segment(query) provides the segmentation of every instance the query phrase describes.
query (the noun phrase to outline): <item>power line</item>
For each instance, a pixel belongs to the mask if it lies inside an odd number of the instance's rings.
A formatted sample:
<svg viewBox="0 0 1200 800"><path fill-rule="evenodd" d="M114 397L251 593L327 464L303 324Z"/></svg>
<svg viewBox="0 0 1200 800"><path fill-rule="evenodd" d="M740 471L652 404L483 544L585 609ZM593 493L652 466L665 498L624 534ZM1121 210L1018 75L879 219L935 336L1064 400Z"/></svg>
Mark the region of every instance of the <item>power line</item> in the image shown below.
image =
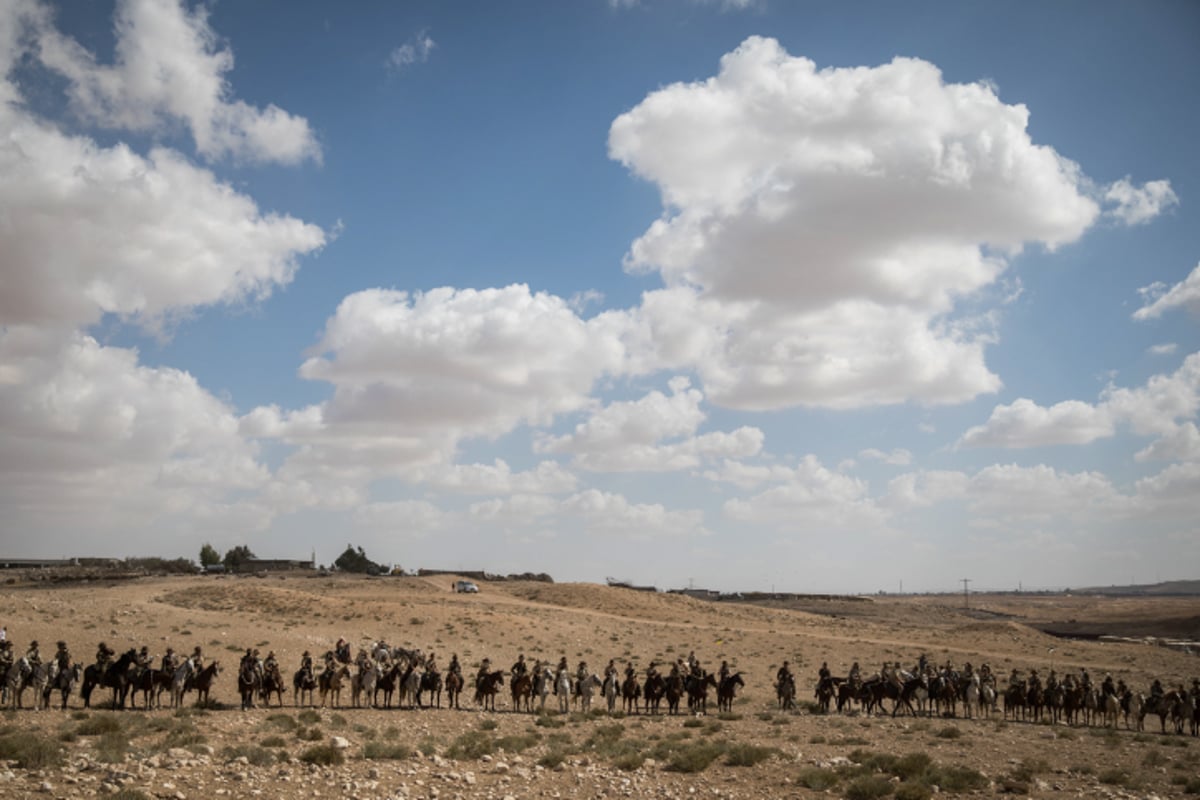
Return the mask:
<svg viewBox="0 0 1200 800"><path fill-rule="evenodd" d="M969 592L968 585L972 579L965 578L960 580L962 581L964 587L963 591L964 595L964 609L969 608Z"/></svg>

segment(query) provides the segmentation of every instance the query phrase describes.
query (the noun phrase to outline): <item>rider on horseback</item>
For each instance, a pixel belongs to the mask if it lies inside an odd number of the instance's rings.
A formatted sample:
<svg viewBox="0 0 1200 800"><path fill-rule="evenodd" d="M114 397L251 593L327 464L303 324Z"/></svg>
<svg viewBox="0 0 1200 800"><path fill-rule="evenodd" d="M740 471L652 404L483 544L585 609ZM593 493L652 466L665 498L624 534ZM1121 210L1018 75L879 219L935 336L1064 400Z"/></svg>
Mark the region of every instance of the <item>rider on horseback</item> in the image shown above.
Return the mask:
<svg viewBox="0 0 1200 800"><path fill-rule="evenodd" d="M576 683L574 689L574 694L578 697L582 692L583 683L586 679L588 674L588 670L586 662L581 660L577 668L576 675Z"/></svg>
<svg viewBox="0 0 1200 800"><path fill-rule="evenodd" d="M512 677L514 681L523 676L527 673L527 667L524 654L520 654L517 661L512 665L511 670Z"/></svg>
<svg viewBox="0 0 1200 800"><path fill-rule="evenodd" d="M490 670L490 659L486 657L482 659L476 678L476 686L477 690L481 688L485 677L487 676Z"/></svg>
<svg viewBox="0 0 1200 800"><path fill-rule="evenodd" d="M860 666L857 661L854 661L848 673L848 682L851 688L854 692L858 691L862 683Z"/></svg>
<svg viewBox="0 0 1200 800"><path fill-rule="evenodd" d="M25 656L30 666L37 667L41 662L38 646L38 643L35 639L31 644Z"/></svg>
<svg viewBox="0 0 1200 800"><path fill-rule="evenodd" d="M350 644L343 638L339 637L338 641L335 647L335 658L340 662L344 664L350 664L352 660Z"/></svg>
<svg viewBox="0 0 1200 800"><path fill-rule="evenodd" d="M722 684L730 677L730 670L726 660L722 660L721 666L719 670L719 679Z"/></svg>
<svg viewBox="0 0 1200 800"><path fill-rule="evenodd" d="M439 670L436 663L436 654L432 650L425 659L425 668L426 672L435 675L439 674Z"/></svg>
<svg viewBox="0 0 1200 800"><path fill-rule="evenodd" d="M135 659L135 665L140 670L148 670L152 668L152 659L148 651L148 647L143 644Z"/></svg>
<svg viewBox="0 0 1200 800"><path fill-rule="evenodd" d="M794 679L789 667L789 662L785 660L777 672L776 688L778 689L785 685L794 683Z"/></svg>
<svg viewBox="0 0 1200 800"><path fill-rule="evenodd" d="M564 674L569 673L569 667L565 655L561 657L561 658L556 670L553 691L556 696L558 692L558 684Z"/></svg>
<svg viewBox="0 0 1200 800"><path fill-rule="evenodd" d="M302 655L300 670L307 673L311 678L313 671L313 660L310 651L305 650Z"/></svg>
<svg viewBox="0 0 1200 800"><path fill-rule="evenodd" d="M448 672L451 674L461 676L461 666L458 660L458 656L455 652L452 656L451 661L448 667Z"/></svg>
<svg viewBox="0 0 1200 800"><path fill-rule="evenodd" d="M604 671L604 676L605 682L611 679L615 682L618 671L615 663L615 659L610 659Z"/></svg>
<svg viewBox="0 0 1200 800"><path fill-rule="evenodd" d="M61 672L68 670L70 667L71 657L65 641L57 641L57 650L54 660L54 676Z"/></svg>
<svg viewBox="0 0 1200 800"><path fill-rule="evenodd" d="M202 671L204 667L204 662L201 646L198 645L194 647L192 655L190 657L193 663L193 667L196 672Z"/></svg>
<svg viewBox="0 0 1200 800"><path fill-rule="evenodd" d="M278 670L278 662L275 654L273 651L269 651L268 656L262 664L266 674L275 674Z"/></svg>
<svg viewBox="0 0 1200 800"><path fill-rule="evenodd" d="M1115 695L1116 691L1111 674L1107 674L1101 686L1101 692L1103 696L1111 695Z"/></svg>
<svg viewBox="0 0 1200 800"><path fill-rule="evenodd" d="M168 674L173 674L178 667L177 660L175 656L173 648L168 647L161 660L161 671Z"/></svg>

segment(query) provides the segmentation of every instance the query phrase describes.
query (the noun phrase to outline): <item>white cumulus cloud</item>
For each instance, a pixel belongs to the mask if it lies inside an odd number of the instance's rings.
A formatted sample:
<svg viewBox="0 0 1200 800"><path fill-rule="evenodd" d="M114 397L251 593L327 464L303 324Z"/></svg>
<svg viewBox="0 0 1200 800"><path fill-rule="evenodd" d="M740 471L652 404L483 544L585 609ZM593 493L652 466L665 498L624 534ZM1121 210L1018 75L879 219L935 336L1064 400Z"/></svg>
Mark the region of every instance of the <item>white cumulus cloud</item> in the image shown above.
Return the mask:
<svg viewBox="0 0 1200 800"><path fill-rule="evenodd" d="M1184 280L1169 288L1159 281L1139 290L1147 303L1133 314L1133 318L1140 321L1158 318L1168 311L1181 308L1196 316L1200 316L1200 263Z"/></svg>
<svg viewBox="0 0 1200 800"><path fill-rule="evenodd" d="M1096 219L1100 208L1082 189L1086 181L1075 164L1029 138L1026 108L1002 103L988 83L948 84L929 62L900 58L876 68L819 69L808 59L788 55L775 40L752 37L722 59L719 74L704 81L662 87L611 124L609 154L661 189L665 212L629 249L628 268L661 274L668 293L643 305L637 324L669 338L655 341L656 355L671 366L672 356L693 358L707 395L717 404L760 409L802 405L851 407L912 401L957 403L1000 387L982 357L991 332L950 320L958 302L991 286L1006 266L1005 255L1033 242L1052 248L1075 241Z"/></svg>
<svg viewBox="0 0 1200 800"><path fill-rule="evenodd" d="M1167 180L1150 181L1139 187L1134 185L1128 176L1112 184L1105 193L1104 199L1115 206L1107 212L1126 225L1136 225L1145 223L1179 203L1178 198Z"/></svg>

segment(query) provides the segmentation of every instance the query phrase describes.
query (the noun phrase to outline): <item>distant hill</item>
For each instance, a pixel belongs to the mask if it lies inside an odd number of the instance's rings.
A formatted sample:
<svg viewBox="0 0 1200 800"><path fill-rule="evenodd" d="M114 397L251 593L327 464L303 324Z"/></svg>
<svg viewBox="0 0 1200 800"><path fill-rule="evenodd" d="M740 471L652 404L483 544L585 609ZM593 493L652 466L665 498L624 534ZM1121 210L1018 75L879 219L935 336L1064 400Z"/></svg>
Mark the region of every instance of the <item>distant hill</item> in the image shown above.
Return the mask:
<svg viewBox="0 0 1200 800"><path fill-rule="evenodd" d="M1200 596L1200 580L1176 580L1144 585L1133 585L1079 588L1071 591L1076 594L1088 594L1118 596Z"/></svg>

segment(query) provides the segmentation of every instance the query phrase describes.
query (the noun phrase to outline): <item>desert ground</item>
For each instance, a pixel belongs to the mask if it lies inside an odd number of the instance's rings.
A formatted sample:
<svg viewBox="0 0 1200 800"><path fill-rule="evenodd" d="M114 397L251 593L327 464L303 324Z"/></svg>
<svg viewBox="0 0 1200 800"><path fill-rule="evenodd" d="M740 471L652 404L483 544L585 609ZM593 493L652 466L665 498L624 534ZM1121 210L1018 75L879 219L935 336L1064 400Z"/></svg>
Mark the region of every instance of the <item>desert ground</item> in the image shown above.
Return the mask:
<svg viewBox="0 0 1200 800"><path fill-rule="evenodd" d="M47 658L62 638L76 659L90 664L102 639L119 652L145 643L157 658L169 646L185 654L197 645L224 665L209 707L197 708L192 694L180 710L85 710L77 693L66 710L6 710L0 723L0 793L3 797L230 798L399 798L646 797L681 798L994 796L1071 797L1185 797L1200 794L1200 738L1160 733L1158 717L1147 717L1145 732L1004 720L1002 714L976 719L816 713L811 694L822 661L838 676L857 660L869 674L886 660L912 665L923 651L933 662L989 662L994 672L1088 669L1098 683L1107 672L1144 692L1155 676L1171 687L1200 675L1200 659L1156 645L1059 639L1038 630L1061 622L1134 636L1141 629L1200 639L1200 599L974 595L966 610L960 597L890 597L750 605L711 602L591 584L486 582L476 596L451 592L455 576L379 578L292 574L167 577L55 584L14 579L0 586L1 619L20 654L33 638ZM295 708L289 691L284 706L239 711L235 667L247 646L275 652L289 680L305 650L324 653L340 636L362 647L376 640L436 652L443 668L455 652L470 675L484 656L506 670L522 652L528 659L585 661L597 673L613 658L621 671L631 659L641 674L650 660L670 661L693 650L708 670L727 660L747 681L729 713L692 716L590 713L517 714L503 691L494 712L479 711L465 692L461 710L352 709L347 691L339 708ZM772 677L785 659L798 677L799 709L782 713L777 706Z"/></svg>

